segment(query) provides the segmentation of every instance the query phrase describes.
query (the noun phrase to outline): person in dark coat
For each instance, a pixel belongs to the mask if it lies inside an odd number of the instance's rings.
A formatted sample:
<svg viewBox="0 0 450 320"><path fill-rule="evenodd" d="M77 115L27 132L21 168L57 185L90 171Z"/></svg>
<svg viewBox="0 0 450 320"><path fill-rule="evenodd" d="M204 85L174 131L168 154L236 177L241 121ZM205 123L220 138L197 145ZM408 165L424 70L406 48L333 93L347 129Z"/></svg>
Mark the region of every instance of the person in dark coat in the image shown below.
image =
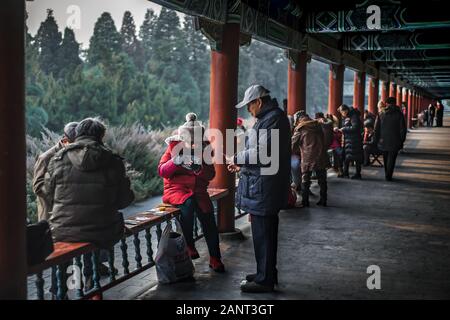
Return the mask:
<svg viewBox="0 0 450 320"><path fill-rule="evenodd" d="M330 119L326 118L324 114L321 112L319 112L315 114L315 120L319 122L321 125L323 131L324 137L324 148L325 148L327 152L332 143L333 139L333 121Z"/></svg>
<svg viewBox="0 0 450 320"><path fill-rule="evenodd" d="M434 123L434 119L436 114L436 108L434 104L435 103L431 103L428 108L428 127L432 127Z"/></svg>
<svg viewBox="0 0 450 320"><path fill-rule="evenodd" d="M379 152L376 141L375 142L374 130L374 126L371 122L367 122L369 123L366 123L364 129L363 142L364 160L363 165L365 166L369 166L370 164L370 155L373 154L378 154Z"/></svg>
<svg viewBox="0 0 450 320"><path fill-rule="evenodd" d="M48 221L50 217L49 214L48 205L45 200L45 191L44 184L45 174L47 171L47 167L50 161L55 154L65 146L75 141L75 129L78 124L77 122L71 122L64 126L64 135L60 141L54 146L39 156L36 161L34 168L33 180L32 184L33 188L33 192L35 193L37 200L37 215L39 221L44 220Z"/></svg>
<svg viewBox="0 0 450 320"><path fill-rule="evenodd" d="M76 137L75 142L63 148L50 160L45 178L45 195L50 205L50 225L54 241L69 242L90 242L102 249L109 249L123 237L125 230L123 216L118 210L122 209L131 204L134 199L134 194L130 187L130 181L126 175L125 167L122 158L114 153L104 145L102 141L106 128L98 119L88 118L80 122L76 128Z"/></svg>
<svg viewBox="0 0 450 320"><path fill-rule="evenodd" d="M406 126L405 119L401 111L395 104L395 98L387 98L387 107L378 116L375 125L375 130L374 134L379 150L383 152L383 156L385 172L385 177L387 181L391 181L395 167L395 163L398 153L403 147L404 142L406 138Z"/></svg>
<svg viewBox="0 0 450 320"><path fill-rule="evenodd" d="M344 120L344 126L340 130L344 136L344 172L343 177L349 178L349 168L350 162L355 161L356 173L350 179L361 179L361 165L363 161L362 125L361 120L361 115L359 111L344 104L340 106L338 110Z"/></svg>
<svg viewBox="0 0 450 320"><path fill-rule="evenodd" d="M236 154L227 167L230 172L240 172L240 178L236 198L236 206L250 214L252 232L257 268L256 274L247 275L245 280L241 284L241 290L245 292L268 292L274 290L274 286L277 282L277 263L278 215L279 211L287 206L290 187L291 134L289 121L282 109L278 107L277 100L271 98L267 89L260 85L253 85L246 90L244 98L235 108L240 108L246 106L249 113L257 119L246 140L245 150ZM264 150L267 150L270 161L264 161Z"/></svg>
<svg viewBox="0 0 450 320"><path fill-rule="evenodd" d="M328 146L331 142L325 139L324 132L329 130L323 128L323 126L318 120L312 120L304 111L300 116L299 122L294 131L292 139L292 151L299 149L301 154L302 188L302 207L309 207L309 193L311 182L312 171L315 171L318 179L318 183L320 187L320 199L317 205L326 206L327 204L327 172L326 170L329 165L329 161L327 153Z"/></svg>
<svg viewBox="0 0 450 320"><path fill-rule="evenodd" d="M443 121L444 107L442 103L443 102L438 101L437 103L436 112L436 126L438 127L442 127L443 125Z"/></svg>

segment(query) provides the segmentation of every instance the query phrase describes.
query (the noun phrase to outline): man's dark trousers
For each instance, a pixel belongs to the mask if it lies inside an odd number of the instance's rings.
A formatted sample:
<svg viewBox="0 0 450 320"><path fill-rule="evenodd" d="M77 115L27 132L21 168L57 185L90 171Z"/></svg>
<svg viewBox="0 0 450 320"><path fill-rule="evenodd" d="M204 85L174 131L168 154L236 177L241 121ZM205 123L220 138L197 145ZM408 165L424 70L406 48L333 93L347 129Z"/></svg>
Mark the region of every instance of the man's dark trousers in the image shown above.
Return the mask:
<svg viewBox="0 0 450 320"><path fill-rule="evenodd" d="M254 280L256 283L272 287L278 282L277 275L277 270L276 266L277 262L278 228L279 221L278 212L269 216L251 215L251 224L254 248L255 255L257 266L257 274Z"/></svg>
<svg viewBox="0 0 450 320"><path fill-rule="evenodd" d="M392 178L395 166L396 159L398 154L398 151L384 151L383 153L383 157L385 172L385 176L387 180L391 180Z"/></svg>

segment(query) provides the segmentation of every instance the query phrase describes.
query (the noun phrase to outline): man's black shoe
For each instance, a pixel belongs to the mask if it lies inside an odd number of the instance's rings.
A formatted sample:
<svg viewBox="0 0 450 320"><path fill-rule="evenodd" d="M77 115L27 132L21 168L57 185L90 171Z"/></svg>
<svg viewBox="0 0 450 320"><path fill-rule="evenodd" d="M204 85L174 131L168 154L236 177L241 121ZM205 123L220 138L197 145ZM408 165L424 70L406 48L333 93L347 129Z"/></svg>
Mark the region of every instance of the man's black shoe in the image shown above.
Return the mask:
<svg viewBox="0 0 450 320"><path fill-rule="evenodd" d="M318 206L321 206L326 207L327 205L327 201L322 199L320 199L317 203Z"/></svg>
<svg viewBox="0 0 450 320"><path fill-rule="evenodd" d="M355 179L359 180L363 178L362 177L361 174L357 174L353 175L350 179L354 179L355 181Z"/></svg>
<svg viewBox="0 0 450 320"><path fill-rule="evenodd" d="M251 282L253 282L256 277L257 274L249 274L247 275L246 276L246 281ZM275 280L275 285L279 284L278 283L278 281L276 278Z"/></svg>
<svg viewBox="0 0 450 320"><path fill-rule="evenodd" d="M253 282L257 274L248 274L245 279L247 280L245 281L252 282Z"/></svg>

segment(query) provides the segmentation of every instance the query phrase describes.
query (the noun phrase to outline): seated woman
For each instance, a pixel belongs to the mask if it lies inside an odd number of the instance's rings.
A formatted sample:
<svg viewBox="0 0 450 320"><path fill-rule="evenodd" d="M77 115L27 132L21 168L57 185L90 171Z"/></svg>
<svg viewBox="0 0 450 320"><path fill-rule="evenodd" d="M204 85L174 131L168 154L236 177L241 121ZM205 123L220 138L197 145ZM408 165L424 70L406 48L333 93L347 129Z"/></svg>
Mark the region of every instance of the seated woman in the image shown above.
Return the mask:
<svg viewBox="0 0 450 320"><path fill-rule="evenodd" d="M214 211L207 189L209 182L215 175L214 166L197 157L197 153L203 154L203 150L209 145L209 141L204 141L204 129L200 122L196 121L197 117L195 113L189 113L185 116L187 122L178 128L178 134L166 139L168 146L159 163L158 172L164 180L163 202L176 206L181 209L181 215L180 222L187 245L189 254L192 259L199 258L193 237L194 213L200 221L207 244L210 256L210 267L217 272L224 272L225 268L221 260L218 231L215 220Z"/></svg>
<svg viewBox="0 0 450 320"><path fill-rule="evenodd" d="M337 124L333 129L333 134L332 141L330 147L333 153L333 167L335 171L336 171L339 178L343 177L343 161L344 151L342 145L342 141L343 137L342 133L338 129L337 131L338 127Z"/></svg>
<svg viewBox="0 0 450 320"><path fill-rule="evenodd" d="M366 123L364 128L363 139L364 163L363 161L363 166L369 166L370 164L370 155L373 154L377 154L381 151L378 150L374 135L374 128L372 123Z"/></svg>

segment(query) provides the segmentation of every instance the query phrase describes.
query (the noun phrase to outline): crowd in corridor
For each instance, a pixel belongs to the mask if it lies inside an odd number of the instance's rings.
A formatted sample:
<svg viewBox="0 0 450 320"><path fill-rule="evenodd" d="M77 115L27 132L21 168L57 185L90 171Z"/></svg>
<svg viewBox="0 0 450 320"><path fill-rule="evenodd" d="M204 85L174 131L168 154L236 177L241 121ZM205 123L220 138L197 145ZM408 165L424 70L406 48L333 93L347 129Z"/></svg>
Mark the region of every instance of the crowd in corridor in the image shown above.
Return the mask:
<svg viewBox="0 0 450 320"><path fill-rule="evenodd" d="M253 85L246 90L243 100L234 107L238 109L246 108L250 116L256 120L252 129L258 133L265 131L278 130L278 140L271 140L267 134L247 135L243 120L238 118L237 140L242 146L241 150L225 160L228 171L239 177L236 199L236 207L249 214L257 268L255 273L249 273L241 283L241 291L254 293L273 291L278 284L277 259L279 212L289 207L310 208L311 186L313 180L317 180L320 191L317 206L328 207L327 174L331 167L339 179L363 180L363 166L369 166L378 156L382 157L386 181L392 181L397 156L406 139L407 129L404 113L393 96L379 102L377 115L367 111L362 114L358 109L344 104L339 107L336 114L317 113L312 116L305 111L305 106L298 106L301 110L290 116L278 104L277 100L271 97L269 90L260 85ZM33 186L38 199L39 220L48 221L54 241L73 242L89 242L106 251L128 233L120 210L131 204L134 199L122 157L113 153L102 141L108 127L98 118L88 118L78 122L71 122L64 127L63 136L58 144L40 156L36 163ZM166 139L167 147L159 162L158 173L164 184L163 202L180 209L179 220L186 243L187 253L191 260L198 259L200 255L195 246L193 235L194 220L199 219L204 234L209 254L209 266L214 272L223 273L225 269L221 254L218 228L216 222L213 205L207 191L210 182L216 175L215 166L196 156L194 149L204 150L212 146L205 134L205 128L194 113L189 113L173 135ZM260 160L259 151L263 145L269 150L276 150L280 168L273 174L267 175L260 173L268 164ZM436 117L436 126L442 125L443 105L438 102L436 107L427 109L427 120ZM250 161L255 155L256 163ZM106 262L106 257L99 262Z"/></svg>

